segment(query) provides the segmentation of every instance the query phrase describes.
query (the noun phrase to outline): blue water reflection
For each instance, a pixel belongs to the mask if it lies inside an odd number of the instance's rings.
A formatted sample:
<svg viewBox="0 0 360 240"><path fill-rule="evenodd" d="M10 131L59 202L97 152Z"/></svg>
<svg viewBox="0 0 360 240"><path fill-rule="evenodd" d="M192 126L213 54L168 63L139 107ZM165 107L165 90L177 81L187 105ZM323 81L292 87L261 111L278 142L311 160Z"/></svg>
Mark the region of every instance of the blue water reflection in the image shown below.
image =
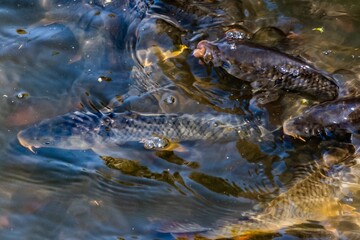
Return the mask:
<svg viewBox="0 0 360 240"><path fill-rule="evenodd" d="M356 14L356 1L334 1L346 14L342 15L322 2L302 1L300 6L282 1L164 1L48 0L29 1L21 0L3 0L0 5L0 236L4 239L173 239L173 235L164 230L173 224L184 224L190 232L197 232L199 227L214 228L221 222L243 219L250 214L256 213L268 202L289 188L293 180L316 171L316 165L324 152L319 139L304 142L283 135L281 128L282 121L301 112L309 101L298 94L288 93L274 104L263 106L251 106L252 90L250 85L198 61L191 53L201 39L214 40L222 38L226 30L233 28L244 29L256 42L307 58L317 66L330 72L341 69L351 72L344 80L357 87L360 58L358 45L360 20ZM140 144L104 148L100 151L39 148L32 152L20 145L16 137L18 132L42 120L76 110L93 112L130 111L153 113L187 113L212 112L237 115L261 114L270 127L269 133L274 141L254 142L245 139L220 143L212 143L192 141L182 143L184 151L148 151ZM358 191L346 192L344 199L351 199L349 204L359 210L360 196ZM353 184L359 184L358 168L350 177ZM279 231L277 237L284 239L292 234ZM322 34L311 29L323 26L326 31Z"/></svg>

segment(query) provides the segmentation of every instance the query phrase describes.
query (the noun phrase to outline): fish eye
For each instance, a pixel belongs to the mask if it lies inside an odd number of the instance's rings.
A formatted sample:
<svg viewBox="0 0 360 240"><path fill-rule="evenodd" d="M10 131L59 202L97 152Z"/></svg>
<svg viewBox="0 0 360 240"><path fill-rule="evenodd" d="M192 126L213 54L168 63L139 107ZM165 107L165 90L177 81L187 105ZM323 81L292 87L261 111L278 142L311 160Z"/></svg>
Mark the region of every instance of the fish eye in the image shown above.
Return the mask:
<svg viewBox="0 0 360 240"><path fill-rule="evenodd" d="M310 130L308 127L304 127L304 130L305 134L309 134Z"/></svg>
<svg viewBox="0 0 360 240"><path fill-rule="evenodd" d="M224 61L222 65L222 67L226 69L230 69L232 66L230 62L228 61Z"/></svg>
<svg viewBox="0 0 360 240"><path fill-rule="evenodd" d="M106 124L110 124L111 122L110 118L107 118L107 117L103 119L103 122Z"/></svg>
<svg viewBox="0 0 360 240"><path fill-rule="evenodd" d="M53 144L53 140L52 142L51 139L46 138L42 140L42 144L45 145L49 145Z"/></svg>
<svg viewBox="0 0 360 240"><path fill-rule="evenodd" d="M213 59L213 57L211 53L206 53L204 57L204 61L207 63L211 62Z"/></svg>

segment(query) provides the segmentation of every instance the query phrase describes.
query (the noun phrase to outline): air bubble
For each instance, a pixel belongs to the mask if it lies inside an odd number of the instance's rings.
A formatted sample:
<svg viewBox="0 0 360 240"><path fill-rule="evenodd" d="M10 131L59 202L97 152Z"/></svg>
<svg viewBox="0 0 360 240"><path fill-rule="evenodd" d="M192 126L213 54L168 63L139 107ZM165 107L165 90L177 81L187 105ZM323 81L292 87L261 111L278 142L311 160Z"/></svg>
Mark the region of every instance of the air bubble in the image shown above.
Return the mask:
<svg viewBox="0 0 360 240"><path fill-rule="evenodd" d="M284 74L288 73L288 70L286 66L281 66L278 68L280 72Z"/></svg>
<svg viewBox="0 0 360 240"><path fill-rule="evenodd" d="M166 97L164 100L165 103L171 105L169 104L174 104L176 102L176 98L174 96L170 95L171 96Z"/></svg>
<svg viewBox="0 0 360 240"><path fill-rule="evenodd" d="M332 53L332 50L327 50L323 51L324 56L325 55L328 55Z"/></svg>
<svg viewBox="0 0 360 240"><path fill-rule="evenodd" d="M291 69L290 71L293 76L298 76L300 73L299 69Z"/></svg>
<svg viewBox="0 0 360 240"><path fill-rule="evenodd" d="M351 197L347 197L349 196L343 198L344 203L345 202L348 203L352 203L353 202L353 198Z"/></svg>
<svg viewBox="0 0 360 240"><path fill-rule="evenodd" d="M103 82L104 81L109 82L113 80L109 77L105 76L99 76L98 78L98 82Z"/></svg>
<svg viewBox="0 0 360 240"><path fill-rule="evenodd" d="M29 93L25 92L20 92L15 96L19 99L23 99L29 96Z"/></svg>
<svg viewBox="0 0 360 240"><path fill-rule="evenodd" d="M145 150L146 149L150 149L148 150L157 149L162 149L166 148L169 144L169 140L165 139L167 138L155 137L154 137L147 139L143 140Z"/></svg>
<svg viewBox="0 0 360 240"><path fill-rule="evenodd" d="M244 32L240 32L239 30L232 29L234 30L230 30L226 32L226 38L230 40L244 40L246 38L246 34Z"/></svg>

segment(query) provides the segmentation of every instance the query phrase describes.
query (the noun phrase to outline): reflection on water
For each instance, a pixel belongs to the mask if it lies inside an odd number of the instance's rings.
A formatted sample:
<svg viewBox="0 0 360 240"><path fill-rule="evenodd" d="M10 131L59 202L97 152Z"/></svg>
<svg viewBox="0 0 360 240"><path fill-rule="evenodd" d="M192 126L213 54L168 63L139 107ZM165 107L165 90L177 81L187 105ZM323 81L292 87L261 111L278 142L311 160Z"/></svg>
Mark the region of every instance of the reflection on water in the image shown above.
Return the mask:
<svg viewBox="0 0 360 240"><path fill-rule="evenodd" d="M193 51L200 40L214 41L223 38L226 31L235 28L252 41L305 59L324 71L332 73L344 92L354 94L358 92L360 66L359 31L359 5L356 0L338 1L246 1L128 0L111 1L99 0L41 0L35 1L5 0L0 2L0 169L0 236L5 239L38 238L61 239L130 239L171 239L175 236L190 236L200 233L205 236L233 235L241 230L244 237L260 239L316 238L320 239L359 238L360 178L360 165L354 160L339 155L334 149L352 149L350 136L345 136L341 143L314 138L304 141L283 135L281 125L288 117L300 115L303 110L317 103L315 99L290 92L270 104L254 106L252 102L253 93L251 85L228 74L223 70L203 63L193 56ZM271 136L268 141L253 141L248 138L223 142L185 141L166 151L144 149L143 144L130 144L123 146L104 147L101 156L91 150L42 148L35 149L34 153L22 147L16 138L18 132L42 120L77 110L98 113L131 111L149 113L219 113L233 116L261 115L267 128L261 129L262 137ZM319 183L320 188L313 188L313 183ZM306 207L295 204L309 202ZM120 158L114 153L120 153L126 157ZM322 204L325 209L318 209L318 204ZM273 225L263 224L264 219Z"/></svg>

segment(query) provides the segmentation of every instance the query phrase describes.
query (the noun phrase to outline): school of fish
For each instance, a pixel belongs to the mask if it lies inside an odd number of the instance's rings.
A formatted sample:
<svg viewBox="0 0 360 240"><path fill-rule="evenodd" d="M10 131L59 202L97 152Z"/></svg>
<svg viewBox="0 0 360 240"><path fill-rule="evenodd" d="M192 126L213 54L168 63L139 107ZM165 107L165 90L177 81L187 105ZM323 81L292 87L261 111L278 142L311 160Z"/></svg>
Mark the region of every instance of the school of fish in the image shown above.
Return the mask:
<svg viewBox="0 0 360 240"><path fill-rule="evenodd" d="M318 69L303 59L286 54L274 49L255 44L248 40L225 37L217 41L200 40L193 52L193 56L200 59L206 65L223 70L240 81L248 82L254 90L254 96L260 94L273 96L260 102L266 104L275 100L287 90L312 98L321 103L310 107L298 116L286 120L283 124L283 134L305 141L310 138L339 139L350 139L348 143L354 145L355 150L345 153L328 162L321 161L316 170L295 181L288 189L270 201L264 209L257 215L236 223L231 223L198 235L211 238L235 238L244 239L255 234L275 231L281 228L310 221L324 221L329 218L344 215L354 217L359 225L359 214L357 210L340 202L342 196L340 180L335 177L342 163L349 167L356 165L356 156L359 145L357 138L360 128L360 100L358 96L341 97L339 87L330 74ZM108 146L121 148L123 144L138 143L150 150L171 150L178 148L181 142L190 141L218 142L245 139L252 142L259 142L267 140L272 137L265 117L252 114L247 115L199 113L194 114L182 113L145 114L131 111L104 113L100 112L77 111L43 121L19 132L17 136L20 144L34 152L36 148L82 149L91 149L96 153L98 148L104 149ZM334 233L335 238L341 236Z"/></svg>

